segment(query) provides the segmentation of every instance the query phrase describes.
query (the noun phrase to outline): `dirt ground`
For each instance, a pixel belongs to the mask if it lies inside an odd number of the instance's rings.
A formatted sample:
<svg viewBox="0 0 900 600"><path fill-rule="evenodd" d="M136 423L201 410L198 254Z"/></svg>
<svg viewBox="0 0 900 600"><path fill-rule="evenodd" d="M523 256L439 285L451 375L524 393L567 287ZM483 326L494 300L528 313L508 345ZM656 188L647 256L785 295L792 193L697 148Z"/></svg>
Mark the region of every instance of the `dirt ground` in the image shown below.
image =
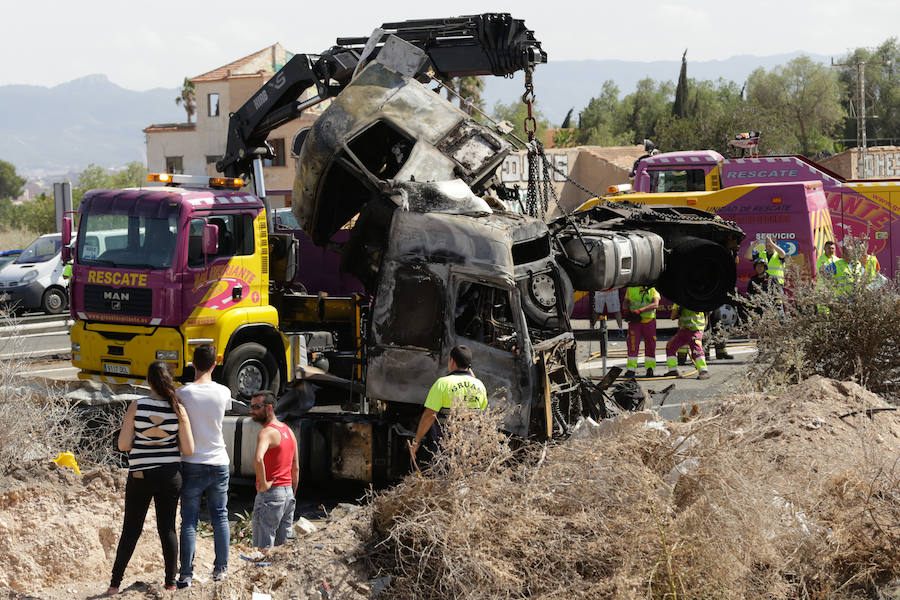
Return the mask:
<svg viewBox="0 0 900 600"><path fill-rule="evenodd" d="M0 565L0 598L37 598L55 600L96 597L106 590L119 536L124 506L125 471L109 468L89 470L79 477L70 469L51 463L31 462L0 476ZM195 586L187 591L167 592L163 590L163 564L152 505L140 541L126 571L122 586L122 598L223 598L248 598L253 591L272 592L279 598L320 598L323 584L338 598L366 598L365 578L356 574L353 555L360 544L355 530L366 520L360 514L336 509L326 531L317 531L272 552L269 566L258 566L239 557L251 555L253 549L243 545L232 545L228 580L218 583L212 582L210 576L214 554L211 534L198 536L195 564Z"/></svg>
<svg viewBox="0 0 900 600"><path fill-rule="evenodd" d="M857 586L859 574L876 583L882 598L892 598L900 569L896 548L900 535L894 496L900 450L900 414L889 411L839 418L852 410L891 407L857 385L815 377L774 396L747 394L725 398L715 412L682 422L659 421L652 413L632 414L603 425L591 435L550 446L535 467L521 466L510 480L494 476L466 479L464 492L481 496L459 503L460 517L478 505L479 520L447 518L457 508L436 503L451 483L433 485L414 477L375 498L372 508L340 506L317 531L297 537L271 553L264 567L240 558L253 550L233 545L228 579L217 584L208 579L213 556L211 536L198 538L195 588L168 593L162 589L163 567L152 509L124 578L122 598L249 598L257 591L276 599L369 598L386 582L388 597L403 597L427 581L403 579L422 572L421 556L390 546L391 533L411 523L425 524L437 514L433 529L448 556L431 556L451 563L466 560L466 548L479 547L483 558L490 556L495 576L484 583L486 598L491 584L504 583L500 595L521 596L521 576L535 563L543 569L569 569L565 562L608 565L605 576L589 569L549 572L548 577L578 585L583 597L645 597L648 572L660 563L654 542L641 549L640 536L651 539L662 525L671 539L670 563L680 569L682 597L710 597L701 590L716 589L721 598L753 597L747 593L765 591L767 597L794 597L800 576L808 587L830 592L816 597L857 597L872 585ZM106 590L122 519L125 473L111 468L88 470L82 475L48 462L29 462L0 475L0 598L92 598ZM460 554L453 556L441 523L457 521ZM656 523L646 518L644 504L632 502L647 490L658 508ZM531 511L532 518L523 523L503 518L504 512ZM579 546L559 537L567 528L580 533ZM527 593L533 597L563 597L535 586ZM555 557L553 563L536 563L529 553ZM453 591L453 583L444 579L440 588Z"/></svg>

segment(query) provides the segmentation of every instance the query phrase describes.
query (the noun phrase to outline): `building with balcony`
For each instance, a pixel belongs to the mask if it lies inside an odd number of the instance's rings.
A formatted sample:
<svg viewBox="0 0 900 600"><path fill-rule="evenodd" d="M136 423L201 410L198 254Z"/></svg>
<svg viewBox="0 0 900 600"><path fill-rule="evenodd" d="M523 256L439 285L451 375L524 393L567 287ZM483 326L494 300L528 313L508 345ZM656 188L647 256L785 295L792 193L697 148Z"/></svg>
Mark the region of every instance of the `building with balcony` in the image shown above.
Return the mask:
<svg viewBox="0 0 900 600"><path fill-rule="evenodd" d="M227 141L229 115L239 109L269 78L289 61L293 54L277 43L255 53L189 79L195 86L196 112L194 122L149 125L143 130L146 138L148 171L204 175L217 175L215 164L224 154ZM302 117L273 130L267 140L275 151L275 159L266 161L264 172L267 195L273 208L290 205L295 170L290 154L290 145L296 131L311 125L328 104L327 101L305 111ZM315 94L315 87L301 93L300 101Z"/></svg>

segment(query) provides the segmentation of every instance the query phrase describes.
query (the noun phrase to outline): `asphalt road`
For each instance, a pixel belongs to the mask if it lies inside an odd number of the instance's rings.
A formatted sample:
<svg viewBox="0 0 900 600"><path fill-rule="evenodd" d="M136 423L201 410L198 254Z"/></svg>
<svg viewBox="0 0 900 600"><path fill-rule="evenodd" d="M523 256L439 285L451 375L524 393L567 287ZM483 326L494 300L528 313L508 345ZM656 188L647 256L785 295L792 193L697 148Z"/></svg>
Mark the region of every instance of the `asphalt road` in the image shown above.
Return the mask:
<svg viewBox="0 0 900 600"><path fill-rule="evenodd" d="M756 356L755 346L749 341L730 340L728 344L728 353L735 357L730 360L717 360L713 350L707 358L710 379L698 380L696 371L692 365L678 367L681 376L677 378L663 376L666 371L665 345L676 332L675 322L662 320L658 322L655 377L650 379L641 377L636 378L641 386L649 392L654 405L665 419L677 419L684 408L689 411L693 403L701 410L708 410L720 394L732 388L728 383L736 383L740 374ZM577 347L580 373L585 376L600 379L605 374L601 352L602 344L598 341L580 340ZM624 337L618 338L612 334L607 353L606 367L618 366L625 369L626 351ZM572 323L576 330L588 329L589 322L576 320ZM636 373L640 376L644 374L642 345ZM658 406L663 394L658 393L672 384L676 387L665 395L663 406ZM613 324L614 332L618 328Z"/></svg>
<svg viewBox="0 0 900 600"><path fill-rule="evenodd" d="M679 416L684 405L688 409L695 403L702 410L707 409L722 392L730 389L728 383L735 380L757 353L751 342L734 340L729 342L729 353L735 357L731 360L716 360L714 351L707 358L711 378L701 381L696 379L696 370L691 366L678 367L682 377L676 378L663 376L667 369L665 365L665 345L675 332L674 322L662 320L658 323L657 360L656 377L651 379L639 377L638 381L644 389L650 391L651 398L663 417L673 419ZM29 364L27 373L61 381L77 379L75 370L66 356L71 345L66 329L49 331L42 327L28 323L22 323L27 326L16 332L0 330L0 359L33 355L46 356L39 364ZM605 373L601 341L578 339L577 353L580 372L585 376L600 379ZM605 362L607 368L615 366L625 367L626 351L624 338L613 335L617 332L614 324ZM587 321L575 320L573 325L579 338L590 325ZM673 384L675 388L664 397L664 403L660 409L659 403L663 396L659 392ZM643 353L636 373L643 375Z"/></svg>

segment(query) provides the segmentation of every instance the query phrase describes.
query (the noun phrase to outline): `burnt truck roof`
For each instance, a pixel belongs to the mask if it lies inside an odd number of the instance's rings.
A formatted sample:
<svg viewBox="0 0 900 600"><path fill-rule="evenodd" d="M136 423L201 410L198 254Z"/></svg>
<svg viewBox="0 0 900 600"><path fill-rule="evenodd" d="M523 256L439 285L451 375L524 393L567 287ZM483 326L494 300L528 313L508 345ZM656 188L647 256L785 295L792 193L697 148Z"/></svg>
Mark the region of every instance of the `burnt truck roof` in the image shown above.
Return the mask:
<svg viewBox="0 0 900 600"><path fill-rule="evenodd" d="M442 207L429 207L429 190L418 186L418 211L477 212L482 206L472 199L483 190L483 184L492 177L512 147L510 143L413 78L374 61L366 67L335 99L316 121L303 144L297 166L292 207L299 223L316 244L323 244L355 214L365 212L364 207L374 196L388 194L396 207L404 208L403 185L428 183L442 187L437 201ZM456 179L463 184L458 193L445 186Z"/></svg>

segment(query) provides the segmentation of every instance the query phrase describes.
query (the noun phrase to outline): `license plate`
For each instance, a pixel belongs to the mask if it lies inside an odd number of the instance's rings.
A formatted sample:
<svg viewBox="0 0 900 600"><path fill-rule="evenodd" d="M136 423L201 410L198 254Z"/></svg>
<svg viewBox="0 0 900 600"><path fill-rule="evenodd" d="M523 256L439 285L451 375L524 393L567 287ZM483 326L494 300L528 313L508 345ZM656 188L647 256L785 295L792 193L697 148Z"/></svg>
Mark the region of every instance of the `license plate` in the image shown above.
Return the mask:
<svg viewBox="0 0 900 600"><path fill-rule="evenodd" d="M103 363L104 372L122 375L130 375L130 370L129 366L117 364Z"/></svg>

